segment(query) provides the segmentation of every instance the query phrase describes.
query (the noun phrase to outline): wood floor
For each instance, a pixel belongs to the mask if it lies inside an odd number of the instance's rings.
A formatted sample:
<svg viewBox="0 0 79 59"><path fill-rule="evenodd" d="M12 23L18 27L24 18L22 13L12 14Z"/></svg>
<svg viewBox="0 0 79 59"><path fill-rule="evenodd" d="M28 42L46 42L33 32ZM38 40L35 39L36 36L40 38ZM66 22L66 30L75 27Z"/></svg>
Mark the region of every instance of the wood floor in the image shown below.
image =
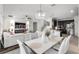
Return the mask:
<svg viewBox="0 0 79 59"><path fill-rule="evenodd" d="M79 50L78 43L78 38L73 36L72 36L70 40L70 46L68 52L70 54L79 54Z"/></svg>
<svg viewBox="0 0 79 59"><path fill-rule="evenodd" d="M12 46L2 49L0 49L0 54L3 54L9 52L18 48L19 48L18 44L13 46Z"/></svg>

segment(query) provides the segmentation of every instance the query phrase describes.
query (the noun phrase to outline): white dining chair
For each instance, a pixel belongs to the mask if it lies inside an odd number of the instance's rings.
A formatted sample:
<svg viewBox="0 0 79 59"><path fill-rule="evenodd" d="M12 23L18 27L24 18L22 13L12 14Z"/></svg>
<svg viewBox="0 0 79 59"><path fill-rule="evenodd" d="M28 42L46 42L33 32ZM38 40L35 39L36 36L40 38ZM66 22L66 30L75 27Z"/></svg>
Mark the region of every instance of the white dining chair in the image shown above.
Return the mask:
<svg viewBox="0 0 79 59"><path fill-rule="evenodd" d="M60 43L54 46L53 48L57 50L58 50L61 45L62 42L60 42ZM72 35L67 36L69 37L65 37L68 38L69 41Z"/></svg>
<svg viewBox="0 0 79 59"><path fill-rule="evenodd" d="M32 51L26 46L19 40L17 40L17 42L19 45L20 50L20 54L30 54Z"/></svg>
<svg viewBox="0 0 79 59"><path fill-rule="evenodd" d="M51 29L49 37L51 38L56 37L60 37L60 31L52 30Z"/></svg>
<svg viewBox="0 0 79 59"><path fill-rule="evenodd" d="M65 54L67 51L69 47L69 41L71 36L69 36L65 38L61 44L61 45L58 50L58 51L52 48L50 48L47 52L46 50L45 54Z"/></svg>
<svg viewBox="0 0 79 59"><path fill-rule="evenodd" d="M69 39L67 38L65 38L62 43L59 49L58 54L64 54L68 51L69 45Z"/></svg>

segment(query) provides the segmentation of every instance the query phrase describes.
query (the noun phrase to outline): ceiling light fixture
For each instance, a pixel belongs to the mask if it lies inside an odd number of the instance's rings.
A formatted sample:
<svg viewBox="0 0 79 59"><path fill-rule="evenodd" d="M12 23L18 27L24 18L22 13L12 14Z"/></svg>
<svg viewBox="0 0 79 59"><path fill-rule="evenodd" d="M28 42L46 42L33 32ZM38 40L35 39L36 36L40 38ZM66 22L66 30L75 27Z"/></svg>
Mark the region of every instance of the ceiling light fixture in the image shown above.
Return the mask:
<svg viewBox="0 0 79 59"><path fill-rule="evenodd" d="M40 3L40 9L41 10L37 11L36 16L36 18L40 17L38 18L44 18L46 16L42 9L42 5Z"/></svg>
<svg viewBox="0 0 79 59"><path fill-rule="evenodd" d="M70 10L71 13L74 13L74 10Z"/></svg>

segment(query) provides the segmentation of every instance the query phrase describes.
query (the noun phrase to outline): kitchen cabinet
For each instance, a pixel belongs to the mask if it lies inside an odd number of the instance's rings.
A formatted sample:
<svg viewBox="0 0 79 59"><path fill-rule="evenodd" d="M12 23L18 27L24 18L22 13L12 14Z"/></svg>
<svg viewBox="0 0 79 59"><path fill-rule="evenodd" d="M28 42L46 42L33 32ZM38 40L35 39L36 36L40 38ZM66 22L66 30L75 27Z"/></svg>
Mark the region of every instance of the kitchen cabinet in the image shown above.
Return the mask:
<svg viewBox="0 0 79 59"><path fill-rule="evenodd" d="M26 38L26 36L25 38L26 34L16 34L14 35L5 36L4 39L4 48L15 45L17 44L17 40L19 40L23 42L29 40L31 38Z"/></svg>
<svg viewBox="0 0 79 59"><path fill-rule="evenodd" d="M22 33L11 35L9 33L5 33L4 36L4 48L12 46L18 44L17 41L18 40L22 41L23 42L37 38L38 38L37 34L38 35L37 33L25 33L27 34Z"/></svg>

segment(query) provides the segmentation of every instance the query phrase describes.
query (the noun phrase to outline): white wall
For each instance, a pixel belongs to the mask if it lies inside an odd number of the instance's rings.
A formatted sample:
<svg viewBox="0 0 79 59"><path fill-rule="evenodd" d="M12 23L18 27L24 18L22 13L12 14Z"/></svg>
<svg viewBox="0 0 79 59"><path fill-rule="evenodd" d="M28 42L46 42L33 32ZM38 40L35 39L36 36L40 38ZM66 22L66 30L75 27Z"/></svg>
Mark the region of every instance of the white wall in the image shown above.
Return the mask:
<svg viewBox="0 0 79 59"><path fill-rule="evenodd" d="M75 18L75 34L78 38L78 48L79 46L79 16L78 16L76 17Z"/></svg>
<svg viewBox="0 0 79 59"><path fill-rule="evenodd" d="M79 17L78 19L78 48L79 46Z"/></svg>
<svg viewBox="0 0 79 59"><path fill-rule="evenodd" d="M33 21L31 20L29 20L29 31L33 31Z"/></svg>
<svg viewBox="0 0 79 59"><path fill-rule="evenodd" d="M78 36L78 24L79 26L78 22L79 18L77 15L75 18L74 16L74 20L75 30L75 36L79 37Z"/></svg>
<svg viewBox="0 0 79 59"><path fill-rule="evenodd" d="M0 5L0 38L1 40L1 36L3 28L3 5Z"/></svg>
<svg viewBox="0 0 79 59"><path fill-rule="evenodd" d="M78 26L77 24L78 28L77 26L78 30L78 48L79 46L79 4L78 7Z"/></svg>
<svg viewBox="0 0 79 59"><path fill-rule="evenodd" d="M79 46L79 4L78 6L78 15L75 17L74 17L75 29L75 34L78 38L78 48Z"/></svg>

